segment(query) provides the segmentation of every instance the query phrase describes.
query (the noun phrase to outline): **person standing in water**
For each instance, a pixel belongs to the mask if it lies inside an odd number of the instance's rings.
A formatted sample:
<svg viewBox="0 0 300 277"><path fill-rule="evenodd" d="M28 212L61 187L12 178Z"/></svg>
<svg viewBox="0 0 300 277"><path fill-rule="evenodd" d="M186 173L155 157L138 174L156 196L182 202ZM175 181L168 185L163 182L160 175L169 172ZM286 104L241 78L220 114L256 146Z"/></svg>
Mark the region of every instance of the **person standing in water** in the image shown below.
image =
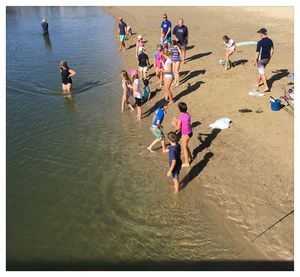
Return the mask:
<svg viewBox="0 0 300 277"><path fill-rule="evenodd" d="M48 26L49 26L47 18L44 18L41 23L41 24L43 31L43 35L48 35L49 34L48 30Z"/></svg>
<svg viewBox="0 0 300 277"><path fill-rule="evenodd" d="M72 77L76 75L76 72L70 68L69 67L67 63L67 61L63 60L60 63L60 70L62 78L62 87L63 91L65 91L70 92L72 87Z"/></svg>
<svg viewBox="0 0 300 277"><path fill-rule="evenodd" d="M192 156L189 147L188 148L188 143L190 139L193 135L191 123L191 117L187 110L188 109L186 103L182 102L181 101L178 105L179 110L181 113L179 117L177 118L173 118L172 124L174 125L177 131L175 132L181 131L181 142L183 150L185 161L185 162L182 166L182 167L186 167L190 166L190 161L192 160Z"/></svg>
<svg viewBox="0 0 300 277"><path fill-rule="evenodd" d="M140 120L141 120L142 112L142 106L141 108L142 102L142 96L141 81L139 78L139 76L138 71L134 69L131 73L132 80L132 84L128 85L133 91L133 95L135 99L135 103L137 107L136 109L137 111L137 119Z"/></svg>
<svg viewBox="0 0 300 277"><path fill-rule="evenodd" d="M122 83L123 93L121 107L121 109L122 113L125 109L125 105L127 104L130 109L134 110L134 109L128 100L131 95L132 95L131 90L129 87L130 83L131 85L130 79L128 75L127 71L123 70L121 72Z"/></svg>

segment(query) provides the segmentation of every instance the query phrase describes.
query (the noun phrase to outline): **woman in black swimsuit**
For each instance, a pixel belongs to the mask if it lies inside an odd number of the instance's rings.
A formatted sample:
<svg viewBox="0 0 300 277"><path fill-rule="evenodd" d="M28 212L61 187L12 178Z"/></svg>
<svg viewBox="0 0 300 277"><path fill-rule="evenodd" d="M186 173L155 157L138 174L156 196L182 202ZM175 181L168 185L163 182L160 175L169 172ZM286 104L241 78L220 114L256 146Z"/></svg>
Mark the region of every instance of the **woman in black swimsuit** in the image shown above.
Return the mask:
<svg viewBox="0 0 300 277"><path fill-rule="evenodd" d="M67 62L68 61L62 60L60 63L60 70L62 78L62 87L63 91L67 91L70 92L71 90L72 85L72 81L71 77L75 76L76 74L76 72L68 67Z"/></svg>

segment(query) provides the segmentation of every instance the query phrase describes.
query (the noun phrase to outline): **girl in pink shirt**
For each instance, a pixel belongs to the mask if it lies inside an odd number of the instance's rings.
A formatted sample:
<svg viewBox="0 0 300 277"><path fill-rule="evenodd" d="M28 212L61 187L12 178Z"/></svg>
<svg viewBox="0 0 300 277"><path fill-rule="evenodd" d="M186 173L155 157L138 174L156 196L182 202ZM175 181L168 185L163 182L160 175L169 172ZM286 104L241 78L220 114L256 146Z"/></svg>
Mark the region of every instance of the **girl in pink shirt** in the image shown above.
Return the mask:
<svg viewBox="0 0 300 277"><path fill-rule="evenodd" d="M182 137L181 142L185 160L185 163L181 165L183 166L181 167L186 167L190 166L190 161L192 157L190 150L188 146L188 143L193 134L191 124L191 117L189 113L187 111L187 107L186 103L182 102L181 101L178 105L179 110L181 113L179 117L173 119L173 124L176 128L176 129L181 131Z"/></svg>

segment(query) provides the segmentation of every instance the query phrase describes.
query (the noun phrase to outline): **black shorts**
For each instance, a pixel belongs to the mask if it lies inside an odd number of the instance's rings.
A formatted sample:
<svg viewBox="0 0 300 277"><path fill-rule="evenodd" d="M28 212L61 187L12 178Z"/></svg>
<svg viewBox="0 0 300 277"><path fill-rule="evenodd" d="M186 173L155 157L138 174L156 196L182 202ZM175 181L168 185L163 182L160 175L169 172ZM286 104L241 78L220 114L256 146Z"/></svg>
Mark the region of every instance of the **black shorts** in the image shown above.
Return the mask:
<svg viewBox="0 0 300 277"><path fill-rule="evenodd" d="M135 98L135 102L137 106L141 106L142 104L142 102L140 98Z"/></svg>
<svg viewBox="0 0 300 277"><path fill-rule="evenodd" d="M185 42L183 43L179 43L178 45L180 49L181 50L185 51L187 46L187 43Z"/></svg>

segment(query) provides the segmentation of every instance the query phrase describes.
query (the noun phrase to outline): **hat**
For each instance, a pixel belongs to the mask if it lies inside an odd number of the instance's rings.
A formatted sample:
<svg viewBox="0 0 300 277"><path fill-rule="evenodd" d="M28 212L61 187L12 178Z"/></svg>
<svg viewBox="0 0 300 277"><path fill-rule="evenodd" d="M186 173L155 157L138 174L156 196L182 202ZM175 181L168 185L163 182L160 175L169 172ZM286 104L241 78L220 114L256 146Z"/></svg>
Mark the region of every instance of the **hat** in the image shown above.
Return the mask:
<svg viewBox="0 0 300 277"><path fill-rule="evenodd" d="M268 29L262 28L256 32L258 33L266 35L267 34L267 30Z"/></svg>
<svg viewBox="0 0 300 277"><path fill-rule="evenodd" d="M133 69L129 71L131 77L137 74L138 74L137 70L135 69Z"/></svg>
<svg viewBox="0 0 300 277"><path fill-rule="evenodd" d="M137 35L139 36L136 38L141 39L144 37L142 35Z"/></svg>

